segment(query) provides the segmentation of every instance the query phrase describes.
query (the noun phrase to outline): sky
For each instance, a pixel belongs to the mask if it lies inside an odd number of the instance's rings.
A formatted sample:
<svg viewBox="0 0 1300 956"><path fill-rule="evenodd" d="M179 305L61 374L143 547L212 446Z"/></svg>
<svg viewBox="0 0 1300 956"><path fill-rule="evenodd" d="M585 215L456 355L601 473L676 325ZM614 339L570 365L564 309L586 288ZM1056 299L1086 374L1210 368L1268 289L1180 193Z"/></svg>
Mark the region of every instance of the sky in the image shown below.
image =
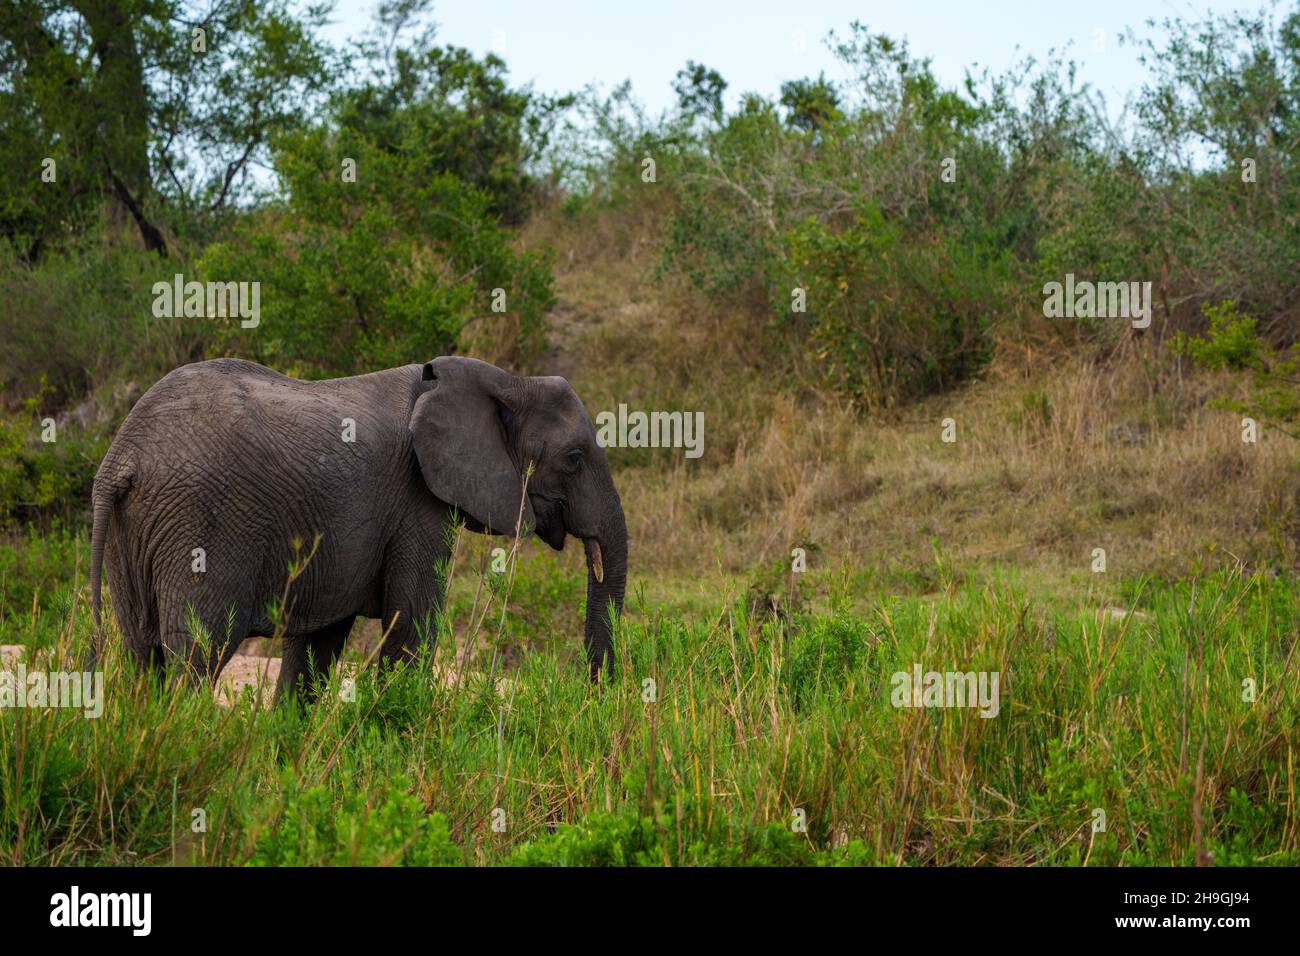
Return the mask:
<svg viewBox="0 0 1300 956"><path fill-rule="evenodd" d="M855 19L874 32L908 40L913 57L931 57L934 73L946 87L961 84L967 67L978 64L1000 74L1031 54L1041 60L1055 47L1080 64L1080 77L1105 95L1109 114L1115 117L1145 78L1134 47L1118 43L1127 27L1144 36L1164 33L1144 24L1172 17L1199 20L1209 11L1259 10L1266 0L1114 0L1001 2L997 0L911 0L907 2L847 2L843 0L566 0L466 0L434 4L433 18L438 27L437 42L465 47L477 53L498 52L507 63L512 83L547 93L571 93L595 81L607 90L629 78L636 96L653 114L673 106L672 78L691 59L717 70L728 83L728 106L734 106L744 91L774 96L786 80L825 74L829 80L848 77L823 40L832 29L844 36ZM366 31L371 22L376 0L339 0L327 35L338 42Z"/></svg>

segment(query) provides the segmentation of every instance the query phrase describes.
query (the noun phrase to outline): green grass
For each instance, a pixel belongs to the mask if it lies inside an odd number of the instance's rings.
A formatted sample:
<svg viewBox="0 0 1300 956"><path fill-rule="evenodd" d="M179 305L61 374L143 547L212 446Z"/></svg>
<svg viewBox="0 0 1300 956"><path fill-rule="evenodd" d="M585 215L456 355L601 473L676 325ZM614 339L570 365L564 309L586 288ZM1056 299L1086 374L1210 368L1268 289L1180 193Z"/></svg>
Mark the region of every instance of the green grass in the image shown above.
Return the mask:
<svg viewBox="0 0 1300 956"><path fill-rule="evenodd" d="M1226 572L1194 582L1124 582L1137 615L1098 614L1097 602L1045 601L1013 575L935 570L936 591L902 594L848 574L799 582L814 597L794 610L760 613L743 587L717 591L709 606L631 594L618 641L618 678L598 690L587 685L574 637L530 633L559 627L576 636L580 601L551 560L523 560L511 591L504 644L530 646L496 661L510 679L499 687L477 670L457 690L429 680L429 661L393 672L362 671L352 703L332 692L310 711L217 707L207 691L159 686L108 657L106 713L94 721L68 710L0 710L0 863L5 864L792 864L931 864L1178 865L1300 864L1296 769L1300 738L1296 581ZM1000 712L988 720L971 710L894 708L890 674L921 669L1001 672ZM40 627L6 625L4 641L34 641L69 656L87 639L87 608L64 600L39 610ZM446 629L465 617L477 574L460 568ZM1247 678L1255 682L1256 700L1242 700ZM444 637L438 654L446 665L452 642Z"/></svg>

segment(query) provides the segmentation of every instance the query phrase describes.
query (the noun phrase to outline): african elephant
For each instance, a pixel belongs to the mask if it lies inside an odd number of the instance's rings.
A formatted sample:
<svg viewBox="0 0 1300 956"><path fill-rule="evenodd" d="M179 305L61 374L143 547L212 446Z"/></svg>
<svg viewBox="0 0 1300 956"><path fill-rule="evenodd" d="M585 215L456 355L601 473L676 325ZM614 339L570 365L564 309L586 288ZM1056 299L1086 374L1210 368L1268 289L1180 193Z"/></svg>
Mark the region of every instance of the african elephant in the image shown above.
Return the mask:
<svg viewBox="0 0 1300 956"><path fill-rule="evenodd" d="M558 377L518 377L484 362L457 356L347 378L302 382L245 360L219 359L178 367L153 386L129 412L94 480L91 577L97 636L101 624L100 583L105 556L116 615L130 655L154 669L174 658L186 662L192 675L215 677L246 636L275 634L272 607L288 594L278 619L285 639L279 691L311 698L319 676L335 662L356 616L380 618L387 634L380 655L386 663L403 658L436 635L434 618L441 606L455 522L487 534L535 534L557 551L571 534L585 544L588 568L585 646L592 680L612 661L610 608L622 610L627 568L627 525L608 462L584 407L566 380ZM286 593L290 564L304 556L319 534L319 547ZM193 636L197 622L210 638L204 651Z"/></svg>

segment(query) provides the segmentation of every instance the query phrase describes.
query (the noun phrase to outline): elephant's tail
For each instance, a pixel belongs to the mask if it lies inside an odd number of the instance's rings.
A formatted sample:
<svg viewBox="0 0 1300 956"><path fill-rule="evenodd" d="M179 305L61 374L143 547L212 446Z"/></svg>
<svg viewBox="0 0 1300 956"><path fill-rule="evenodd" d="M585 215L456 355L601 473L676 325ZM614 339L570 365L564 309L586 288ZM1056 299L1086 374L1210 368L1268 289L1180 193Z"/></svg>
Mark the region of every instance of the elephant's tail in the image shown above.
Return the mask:
<svg viewBox="0 0 1300 956"><path fill-rule="evenodd" d="M118 499L129 485L129 478L114 480L103 473L101 468L101 474L96 477L92 494L93 510L91 549L90 583L92 594L93 622L91 660L91 670L102 656L101 634L102 626L102 608L101 593L103 560L109 521Z"/></svg>

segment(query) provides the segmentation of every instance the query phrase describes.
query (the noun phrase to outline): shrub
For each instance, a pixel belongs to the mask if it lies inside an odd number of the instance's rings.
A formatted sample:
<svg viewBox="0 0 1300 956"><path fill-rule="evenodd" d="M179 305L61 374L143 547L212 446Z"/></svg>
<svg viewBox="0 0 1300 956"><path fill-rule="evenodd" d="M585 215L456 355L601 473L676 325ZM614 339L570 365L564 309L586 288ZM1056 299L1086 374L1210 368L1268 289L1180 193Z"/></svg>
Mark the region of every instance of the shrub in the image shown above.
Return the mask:
<svg viewBox="0 0 1300 956"><path fill-rule="evenodd" d="M62 428L38 412L39 398L33 397L26 401L24 411L14 414L0 413L0 529L19 518L56 517L68 518L80 515L88 501L97 463L107 449L108 437L81 431L73 427ZM51 432L56 440L44 442L42 435Z"/></svg>
<svg viewBox="0 0 1300 956"><path fill-rule="evenodd" d="M819 616L806 620L791 638L785 655L783 681L797 708L804 709L821 693L835 693L868 652L870 633L865 622L841 610L830 617Z"/></svg>
<svg viewBox="0 0 1300 956"><path fill-rule="evenodd" d="M62 255L46 257L31 265L0 242L0 326L0 405L36 396L42 411L56 411L117 377L134 376L145 382L200 355L214 328L204 319L157 319L152 313L152 284L170 279L182 267L140 250L89 237L70 245Z"/></svg>
<svg viewBox="0 0 1300 956"><path fill-rule="evenodd" d="M807 290L810 344L823 382L836 391L856 397L869 405L887 405L951 387L974 374L992 355L987 332L1004 298L998 283L1001 271L969 250L947 240L945 236L909 236L899 223L886 220L878 208L867 206L850 226L837 230L811 219L792 231L787 238L791 284Z"/></svg>
<svg viewBox="0 0 1300 956"><path fill-rule="evenodd" d="M288 793L281 820L257 840L251 864L260 866L383 865L422 866L464 866L463 852L452 842L447 818L442 813L426 814L420 800L395 784L377 806L368 806L355 790L346 790L338 798L323 786Z"/></svg>
<svg viewBox="0 0 1300 956"><path fill-rule="evenodd" d="M1203 334L1189 337L1180 333L1172 342L1173 351L1189 356L1198 367L1250 375L1250 395L1245 401L1226 396L1217 397L1210 402L1210 406L1264 419L1274 424L1295 422L1300 415L1300 343L1284 350L1271 348L1256 331L1256 320L1239 309L1234 301L1223 302L1202 307L1209 326ZM1279 430L1293 437L1300 437L1285 428Z"/></svg>

